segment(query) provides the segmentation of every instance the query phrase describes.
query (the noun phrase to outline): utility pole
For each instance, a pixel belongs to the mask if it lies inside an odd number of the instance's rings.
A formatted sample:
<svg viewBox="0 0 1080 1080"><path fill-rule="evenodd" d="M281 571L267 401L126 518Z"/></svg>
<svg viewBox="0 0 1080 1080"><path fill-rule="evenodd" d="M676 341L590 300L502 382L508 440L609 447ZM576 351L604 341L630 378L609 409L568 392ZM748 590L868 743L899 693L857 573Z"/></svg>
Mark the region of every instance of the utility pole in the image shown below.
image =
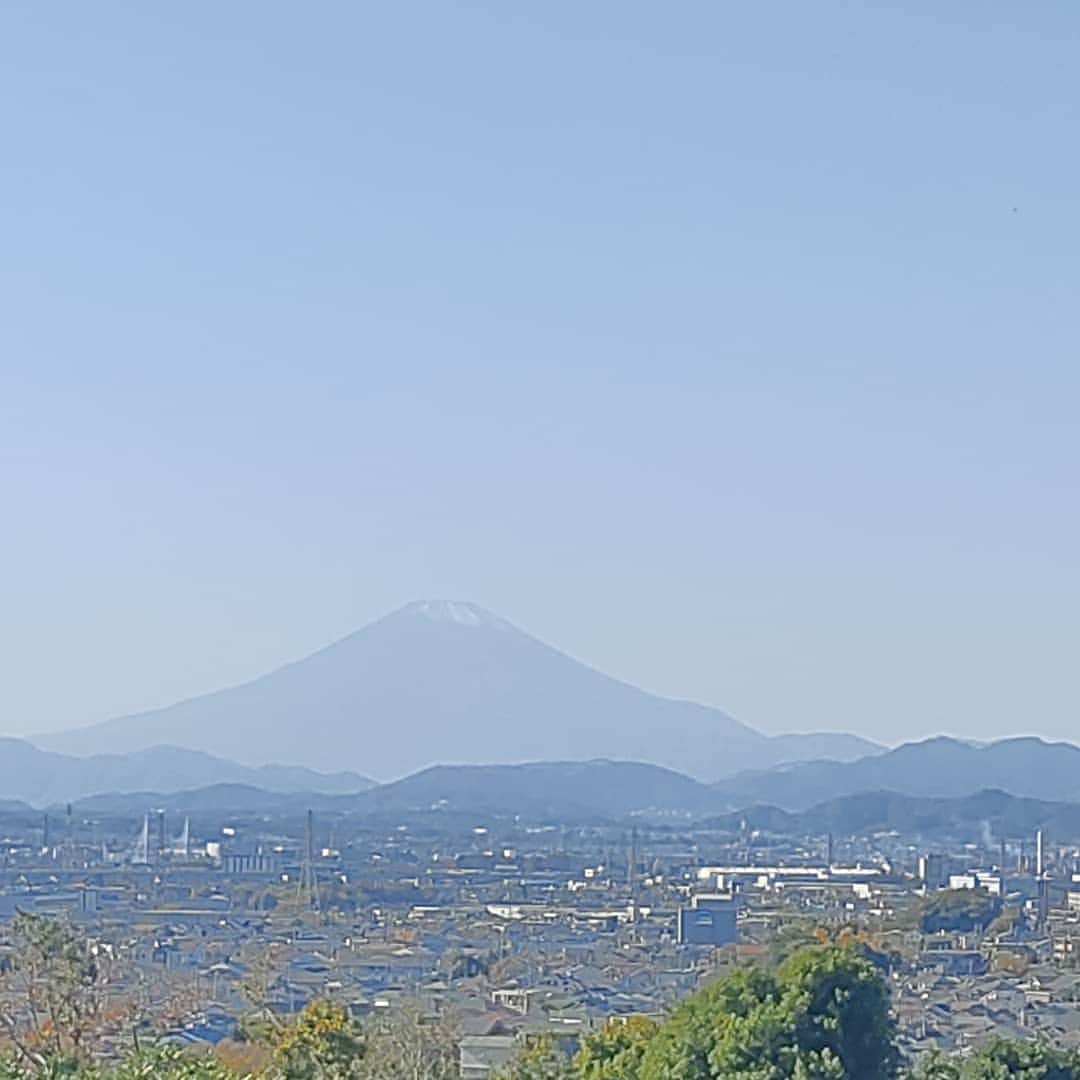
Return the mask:
<svg viewBox="0 0 1080 1080"><path fill-rule="evenodd" d="M71 803L66 803L66 810L65 852L63 861L63 865L68 866L75 866L75 835L73 823L73 808Z"/></svg>
<svg viewBox="0 0 1080 1080"><path fill-rule="evenodd" d="M1044 834L1041 829L1036 831L1036 858L1035 867L1039 901L1038 916L1040 931L1045 928L1048 916L1049 900L1049 885L1046 871Z"/></svg>

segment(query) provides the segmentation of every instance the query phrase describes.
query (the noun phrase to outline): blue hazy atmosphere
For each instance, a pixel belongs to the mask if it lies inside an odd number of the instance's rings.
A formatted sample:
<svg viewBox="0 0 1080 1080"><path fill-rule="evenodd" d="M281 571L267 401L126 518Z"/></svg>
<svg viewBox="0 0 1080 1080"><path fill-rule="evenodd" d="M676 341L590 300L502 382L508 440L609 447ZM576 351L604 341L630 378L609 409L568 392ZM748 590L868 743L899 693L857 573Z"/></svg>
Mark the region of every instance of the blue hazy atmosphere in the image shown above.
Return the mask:
<svg viewBox="0 0 1080 1080"><path fill-rule="evenodd" d="M981 737L1026 732L1075 738L1079 621L1080 212L1080 13L1069 3L754 4L236 3L46 5L23 0L0 12L0 476L0 735L75 726L235 683L304 654L417 597L470 599L593 665L652 691L712 703L766 732L836 728L889 742L938 731Z"/></svg>

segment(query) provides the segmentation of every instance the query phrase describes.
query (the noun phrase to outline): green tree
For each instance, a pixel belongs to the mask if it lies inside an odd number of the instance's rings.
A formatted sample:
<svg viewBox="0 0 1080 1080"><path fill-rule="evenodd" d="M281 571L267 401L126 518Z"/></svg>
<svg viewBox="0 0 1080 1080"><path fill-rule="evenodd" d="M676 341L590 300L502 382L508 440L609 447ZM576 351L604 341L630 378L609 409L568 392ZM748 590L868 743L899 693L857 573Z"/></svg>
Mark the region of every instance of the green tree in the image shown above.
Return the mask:
<svg viewBox="0 0 1080 1080"><path fill-rule="evenodd" d="M710 1060L717 1043L725 1038L727 1029L737 1020L746 1018L776 996L777 984L774 976L759 969L739 969L685 1000L662 1026L646 1048L640 1070L643 1080L710 1080L715 1074Z"/></svg>
<svg viewBox="0 0 1080 1080"><path fill-rule="evenodd" d="M51 1055L32 1059L22 1054L0 1060L0 1080L27 1080L32 1077L36 1080L99 1080L101 1073L88 1067L83 1067L74 1059L65 1055Z"/></svg>
<svg viewBox="0 0 1080 1080"><path fill-rule="evenodd" d="M875 963L859 951L860 945L849 948L831 948L797 954L779 972L785 1012L795 1020L795 1041L802 1049L834 1055L844 1066L843 1075L865 1080L881 1080L895 1075L899 1058L895 1045L895 1029L890 1013L887 987Z"/></svg>
<svg viewBox="0 0 1080 1080"><path fill-rule="evenodd" d="M0 1023L26 1063L40 1069L60 1069L64 1060L80 1061L87 1056L87 1043L98 1025L104 1002L104 990L97 960L85 942L79 939L66 922L20 911L12 921L13 967L9 980L14 999L20 1003L15 1011L0 1011Z"/></svg>
<svg viewBox="0 0 1080 1080"><path fill-rule="evenodd" d="M569 1056L560 1048L556 1040L547 1034L531 1040L511 1064L498 1074L498 1080L574 1080L578 1075Z"/></svg>
<svg viewBox="0 0 1080 1080"><path fill-rule="evenodd" d="M755 969L735 972L687 1000L651 1040L642 1057L639 1080L788 1080L889 1080L896 1075L898 1059L886 988L878 970L852 948L832 946L801 951L792 956L775 975Z"/></svg>
<svg viewBox="0 0 1080 1080"><path fill-rule="evenodd" d="M960 1080L961 1059L936 1050L920 1057L910 1075L913 1080Z"/></svg>
<svg viewBox="0 0 1080 1080"><path fill-rule="evenodd" d="M1020 1080L1080 1080L1080 1052L1058 1049L1044 1042L995 1039L966 1060L939 1054L929 1055L918 1063L912 1075L914 1080L1007 1080L1014 1077Z"/></svg>
<svg viewBox="0 0 1080 1080"><path fill-rule="evenodd" d="M187 1052L173 1046L166 1045L131 1052L113 1067L100 1067L85 1063L80 1063L69 1057L51 1057L35 1064L22 1059L0 1062L0 1080L102 1080L245 1080L211 1057Z"/></svg>
<svg viewBox="0 0 1080 1080"><path fill-rule="evenodd" d="M241 1080L232 1071L212 1057L186 1052L174 1046L164 1045L129 1054L116 1069L107 1073L101 1080ZM90 1080L89 1074L79 1073L78 1080Z"/></svg>
<svg viewBox="0 0 1080 1080"><path fill-rule="evenodd" d="M306 1006L294 1022L286 1025L275 1033L274 1058L275 1072L284 1080L347 1080L360 1075L361 1062L365 1053L365 1041L346 1010L332 1002L316 1001Z"/></svg>
<svg viewBox="0 0 1080 1080"><path fill-rule="evenodd" d="M980 889L956 889L937 892L925 898L919 909L919 927L925 933L936 933L940 931L967 932L985 929L1000 912L1001 904L999 899Z"/></svg>
<svg viewBox="0 0 1080 1080"><path fill-rule="evenodd" d="M575 1076L583 1080L635 1080L640 1074L641 1065L648 1046L657 1033L658 1024L642 1015L624 1019L611 1019L597 1032L585 1037L574 1061Z"/></svg>
<svg viewBox="0 0 1080 1080"><path fill-rule="evenodd" d="M778 968L793 954L805 948L823 945L828 941L828 931L807 918L802 917L781 923L770 937L768 945L768 956L770 966Z"/></svg>

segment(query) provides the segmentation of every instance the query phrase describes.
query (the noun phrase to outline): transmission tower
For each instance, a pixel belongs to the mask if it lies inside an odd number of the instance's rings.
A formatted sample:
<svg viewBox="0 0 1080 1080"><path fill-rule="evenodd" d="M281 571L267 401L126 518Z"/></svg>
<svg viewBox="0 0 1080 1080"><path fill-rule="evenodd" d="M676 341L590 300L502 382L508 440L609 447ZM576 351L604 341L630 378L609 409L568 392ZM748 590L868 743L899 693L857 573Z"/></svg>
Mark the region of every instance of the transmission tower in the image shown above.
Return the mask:
<svg viewBox="0 0 1080 1080"><path fill-rule="evenodd" d="M306 816L305 831L301 871L298 886L298 898L309 910L319 913L321 909L317 874L315 864L313 812L309 809Z"/></svg>

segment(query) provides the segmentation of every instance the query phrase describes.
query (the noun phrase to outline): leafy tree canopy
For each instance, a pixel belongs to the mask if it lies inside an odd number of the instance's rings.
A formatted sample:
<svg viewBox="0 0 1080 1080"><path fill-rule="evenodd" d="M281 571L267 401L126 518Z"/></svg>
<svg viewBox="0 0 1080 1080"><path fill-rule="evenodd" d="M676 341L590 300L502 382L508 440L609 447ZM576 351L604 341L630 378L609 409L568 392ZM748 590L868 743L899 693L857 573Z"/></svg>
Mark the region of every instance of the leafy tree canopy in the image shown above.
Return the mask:
<svg viewBox="0 0 1080 1080"><path fill-rule="evenodd" d="M1080 1080L1080 1052L1058 1049L1041 1042L998 1039L986 1045L969 1058L965 1059L938 1054L929 1055L919 1062L913 1074L913 1080L1007 1080L1014 1077L1020 1080Z"/></svg>
<svg viewBox="0 0 1080 1080"><path fill-rule="evenodd" d="M968 932L986 929L1000 912L1000 900L980 889L945 890L931 894L922 903L919 916L919 927L926 933L936 933L940 931Z"/></svg>

